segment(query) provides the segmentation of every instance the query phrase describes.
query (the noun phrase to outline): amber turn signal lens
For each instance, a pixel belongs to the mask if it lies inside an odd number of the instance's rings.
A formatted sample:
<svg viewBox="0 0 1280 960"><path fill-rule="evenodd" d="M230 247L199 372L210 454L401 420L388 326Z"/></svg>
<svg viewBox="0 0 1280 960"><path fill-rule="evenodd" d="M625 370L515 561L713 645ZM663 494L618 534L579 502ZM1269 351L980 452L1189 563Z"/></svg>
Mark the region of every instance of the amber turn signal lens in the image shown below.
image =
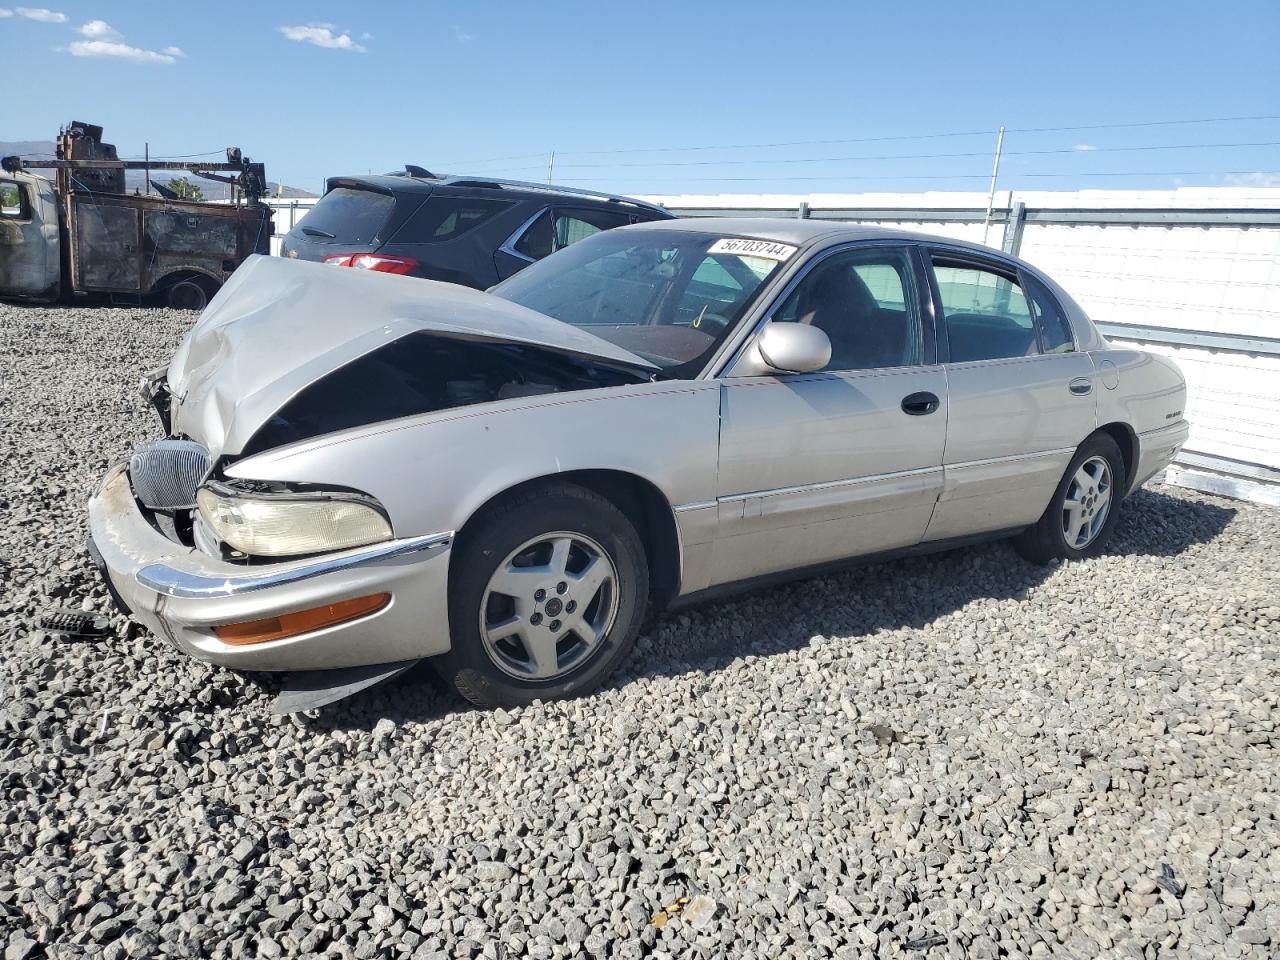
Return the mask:
<svg viewBox="0 0 1280 960"><path fill-rule="evenodd" d="M379 593L306 610L263 619L214 627L215 635L226 644L246 645L278 640L350 621L383 609L391 600L390 594Z"/></svg>

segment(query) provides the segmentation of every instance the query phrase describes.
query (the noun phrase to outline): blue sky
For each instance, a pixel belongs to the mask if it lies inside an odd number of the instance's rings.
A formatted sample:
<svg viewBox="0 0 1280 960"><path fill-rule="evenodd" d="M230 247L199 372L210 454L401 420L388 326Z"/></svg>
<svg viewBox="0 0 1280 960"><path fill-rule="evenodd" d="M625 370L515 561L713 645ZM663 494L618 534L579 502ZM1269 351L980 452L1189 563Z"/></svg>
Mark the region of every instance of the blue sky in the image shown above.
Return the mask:
<svg viewBox="0 0 1280 960"><path fill-rule="evenodd" d="M51 139L60 123L73 119L101 123L124 155L140 154L147 139L154 155L203 153L234 143L266 163L270 178L317 191L326 175L387 171L408 161L439 170L544 179L550 151L556 150L555 180L623 192L793 192L952 189L985 190L997 126L1009 126L1000 187L1039 189L1280 183L1280 119L1077 130L1032 129L1280 114L1280 0L1005 2L645 2L437 3L225 2L209 5L85 0L32 9L0 0L0 54L7 82L0 118L0 140Z"/></svg>

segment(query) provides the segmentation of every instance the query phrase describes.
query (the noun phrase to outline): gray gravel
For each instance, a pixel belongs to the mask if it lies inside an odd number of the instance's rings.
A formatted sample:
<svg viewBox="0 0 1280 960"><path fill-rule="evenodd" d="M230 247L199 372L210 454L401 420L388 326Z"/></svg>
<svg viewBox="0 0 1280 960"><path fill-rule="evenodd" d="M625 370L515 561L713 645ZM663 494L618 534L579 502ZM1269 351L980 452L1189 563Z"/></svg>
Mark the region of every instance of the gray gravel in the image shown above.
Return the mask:
<svg viewBox="0 0 1280 960"><path fill-rule="evenodd" d="M1069 568L1033 569L1000 544L810 580L675 615L642 640L625 677L589 700L486 713L469 709L424 669L311 717L270 717L271 679L243 677L186 659L117 616L106 640L52 641L30 625L49 606L108 607L82 549L84 499L104 469L158 429L134 395L140 371L166 360L190 317L165 311L0 308L0 582L0 935L6 960L31 957L858 957L1268 957L1280 954L1280 741L1277 734L1280 512L1157 486L1131 499L1108 556Z"/></svg>

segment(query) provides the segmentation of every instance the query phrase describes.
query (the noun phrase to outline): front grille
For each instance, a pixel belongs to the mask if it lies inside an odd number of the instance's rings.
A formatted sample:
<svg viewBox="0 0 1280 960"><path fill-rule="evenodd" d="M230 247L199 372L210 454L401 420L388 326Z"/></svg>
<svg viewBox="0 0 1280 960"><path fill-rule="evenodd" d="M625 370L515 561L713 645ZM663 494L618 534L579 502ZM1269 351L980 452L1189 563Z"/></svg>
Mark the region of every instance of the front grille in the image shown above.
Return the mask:
<svg viewBox="0 0 1280 960"><path fill-rule="evenodd" d="M130 458L129 474L135 497L150 509L165 510L181 509L194 507L197 487L209 472L211 464L207 448L191 440L165 439L137 448Z"/></svg>

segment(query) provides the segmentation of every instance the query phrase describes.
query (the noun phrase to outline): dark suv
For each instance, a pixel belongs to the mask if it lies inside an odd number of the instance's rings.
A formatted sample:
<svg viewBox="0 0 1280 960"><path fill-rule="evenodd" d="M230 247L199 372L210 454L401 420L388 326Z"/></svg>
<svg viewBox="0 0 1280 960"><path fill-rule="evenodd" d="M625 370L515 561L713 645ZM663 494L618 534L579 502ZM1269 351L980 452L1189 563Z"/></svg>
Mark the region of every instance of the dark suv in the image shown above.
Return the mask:
<svg viewBox="0 0 1280 960"><path fill-rule="evenodd" d="M282 240L281 256L458 283L480 289L488 288L533 262L594 233L631 223L672 218L665 209L641 201L583 190L513 181L431 175L420 168L409 168L403 173L378 176L330 178L324 196Z"/></svg>

